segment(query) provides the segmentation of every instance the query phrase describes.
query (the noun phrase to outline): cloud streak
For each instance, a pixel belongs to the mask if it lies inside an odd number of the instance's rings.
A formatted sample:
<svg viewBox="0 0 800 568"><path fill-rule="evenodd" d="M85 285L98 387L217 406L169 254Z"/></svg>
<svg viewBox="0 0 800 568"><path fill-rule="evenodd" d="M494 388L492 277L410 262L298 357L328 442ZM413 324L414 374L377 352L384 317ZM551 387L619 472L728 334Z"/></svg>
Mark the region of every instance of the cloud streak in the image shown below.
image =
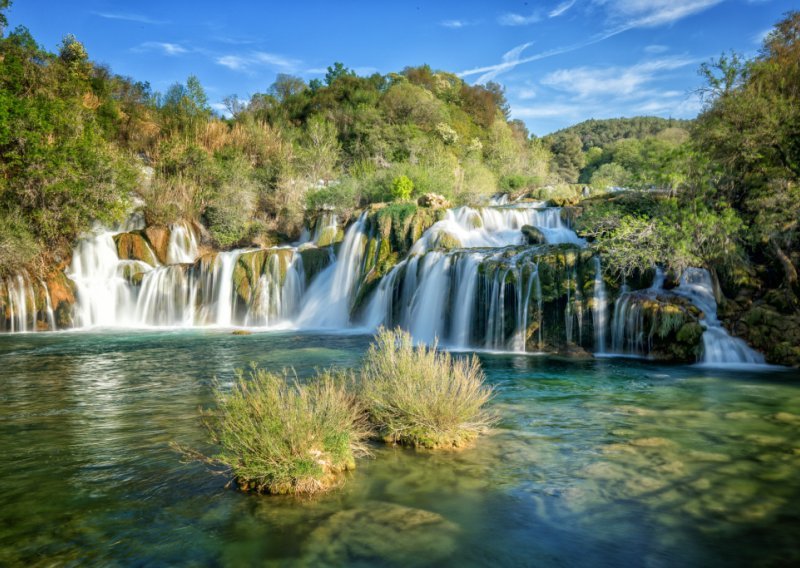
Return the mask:
<svg viewBox="0 0 800 568"><path fill-rule="evenodd" d="M473 21L457 19L451 19L440 22L440 26L452 29L459 29L472 26L477 25L478 21Z"/></svg>
<svg viewBox="0 0 800 568"><path fill-rule="evenodd" d="M131 51L137 52L160 51L164 54L170 56L175 56L189 53L188 49L176 43L148 41L141 44Z"/></svg>
<svg viewBox="0 0 800 568"><path fill-rule="evenodd" d="M479 76L475 83L484 83L520 65L574 51L606 40L632 29L655 27L669 24L717 5L725 0L594 0L594 4L606 10L610 27L590 37L586 40L569 45L555 48L524 57L512 58L508 55L520 47L515 48L505 54L500 63L465 70L457 74L461 77ZM522 25L533 21L528 19L539 15L535 13L528 18L514 14L504 14L498 22L502 25ZM562 7L570 2L565 2L552 11L556 12ZM572 6L568 5L561 13Z"/></svg>
<svg viewBox="0 0 800 568"><path fill-rule="evenodd" d="M555 8L548 13L548 18L553 18L558 17L562 15L568 11L576 2L576 0L568 0L560 4Z"/></svg>
<svg viewBox="0 0 800 568"><path fill-rule="evenodd" d="M641 63L628 67L615 67L597 68L581 67L570 69L563 69L548 74L541 80L542 84L573 95L579 99L586 99L594 97L628 97L641 93L645 85L657 79L658 73L678 69L696 63L696 60L685 58L664 58Z"/></svg>
<svg viewBox="0 0 800 568"><path fill-rule="evenodd" d="M541 15L537 12L533 12L531 15L525 16L514 13L507 13L500 16L497 21L501 26L526 26L537 22L541 20Z"/></svg>
<svg viewBox="0 0 800 568"><path fill-rule="evenodd" d="M278 54L260 51L256 51L243 55L226 55L217 57L215 61L217 64L228 68L235 71L251 72L256 68L262 67L276 69L282 72L294 72L301 62Z"/></svg>
<svg viewBox="0 0 800 568"><path fill-rule="evenodd" d="M92 13L99 17L107 19L124 21L154 25L159 25L168 23L167 21L157 20L140 14L124 13L94 12Z"/></svg>

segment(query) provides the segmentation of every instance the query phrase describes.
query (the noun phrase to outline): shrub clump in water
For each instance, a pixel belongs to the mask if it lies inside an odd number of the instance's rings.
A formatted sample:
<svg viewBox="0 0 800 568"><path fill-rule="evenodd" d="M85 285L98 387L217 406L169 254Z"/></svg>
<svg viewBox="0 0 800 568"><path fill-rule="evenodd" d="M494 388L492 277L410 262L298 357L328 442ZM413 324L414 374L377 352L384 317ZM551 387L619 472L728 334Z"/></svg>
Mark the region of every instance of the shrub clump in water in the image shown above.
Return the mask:
<svg viewBox="0 0 800 568"><path fill-rule="evenodd" d="M367 353L362 370L361 393L364 405L368 410L370 418L386 442L433 449L465 447L494 422L493 418L485 409L485 405L492 395L492 389L484 384L485 378L478 360L474 355L468 359L454 359L449 353L436 351L436 346L414 345L411 335L399 329L393 331L381 329Z"/></svg>
<svg viewBox="0 0 800 568"><path fill-rule="evenodd" d="M220 450L214 461L229 467L241 490L275 494L312 494L324 491L341 484L341 473L355 468L355 458L368 453L365 441L370 435L364 412L347 383L352 382L347 375L324 372L305 385L285 375L277 375L254 367L246 378L240 370L231 392L217 391L217 410L209 415L207 423Z"/></svg>

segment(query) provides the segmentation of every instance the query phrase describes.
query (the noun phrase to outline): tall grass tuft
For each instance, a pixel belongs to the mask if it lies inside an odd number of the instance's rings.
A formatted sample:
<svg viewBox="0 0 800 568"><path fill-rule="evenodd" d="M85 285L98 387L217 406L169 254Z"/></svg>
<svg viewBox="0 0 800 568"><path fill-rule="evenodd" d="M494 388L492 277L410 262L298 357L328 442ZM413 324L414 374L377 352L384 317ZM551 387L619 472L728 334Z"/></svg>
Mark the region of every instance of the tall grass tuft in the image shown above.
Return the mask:
<svg viewBox="0 0 800 568"><path fill-rule="evenodd" d="M275 494L312 494L325 491L340 484L342 479L339 473L355 468L355 458L368 453L365 441L369 435L365 414L348 385L352 380L351 375L323 372L307 384L300 384L296 379L253 368L247 376L239 370L233 389L228 393L217 390L217 411L208 416L207 423L221 450L214 460L229 467L241 490Z"/></svg>
<svg viewBox="0 0 800 568"><path fill-rule="evenodd" d="M477 358L455 359L448 353L436 351L436 347L415 346L410 334L400 329L392 330L380 329L367 353L362 370L361 397L372 421L386 442L433 449L444 448L459 448L468 444L493 423L493 418L484 408L492 394L492 389L484 384L485 378Z"/></svg>

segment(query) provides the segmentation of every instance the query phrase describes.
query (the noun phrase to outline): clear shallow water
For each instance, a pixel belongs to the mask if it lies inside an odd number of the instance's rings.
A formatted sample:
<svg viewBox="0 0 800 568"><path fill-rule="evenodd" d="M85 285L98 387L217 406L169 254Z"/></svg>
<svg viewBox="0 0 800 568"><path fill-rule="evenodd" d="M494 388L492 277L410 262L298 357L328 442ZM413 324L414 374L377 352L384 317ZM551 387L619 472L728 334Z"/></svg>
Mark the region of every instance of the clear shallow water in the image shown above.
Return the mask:
<svg viewBox="0 0 800 568"><path fill-rule="evenodd" d="M171 440L210 452L196 409L210 404L213 377L226 381L252 360L275 370L291 366L303 377L319 366L356 366L370 338L289 333L233 336L225 332L114 332L0 336L0 565L326 565L663 566L798 565L800 558L800 376L795 372L734 372L686 367L666 367L632 360L564 361L537 356L482 355L485 372L498 391L492 406L502 419L497 429L471 449L455 454L417 453L403 449L377 448L375 460L362 460L341 491L312 500L247 496L225 487L227 480L194 463L185 463L168 447Z"/></svg>

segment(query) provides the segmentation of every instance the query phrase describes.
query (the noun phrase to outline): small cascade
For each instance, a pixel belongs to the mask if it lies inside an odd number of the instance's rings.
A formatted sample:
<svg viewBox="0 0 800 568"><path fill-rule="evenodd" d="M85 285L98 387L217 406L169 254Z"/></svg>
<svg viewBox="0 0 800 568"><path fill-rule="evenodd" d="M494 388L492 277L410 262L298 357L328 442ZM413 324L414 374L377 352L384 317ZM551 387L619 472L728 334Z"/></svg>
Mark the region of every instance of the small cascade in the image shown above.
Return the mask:
<svg viewBox="0 0 800 568"><path fill-rule="evenodd" d="M170 226L170 237L168 243L166 263L169 264L193 263L198 256L198 244L196 235L192 226L185 222L174 224Z"/></svg>
<svg viewBox="0 0 800 568"><path fill-rule="evenodd" d="M78 327L89 327L134 324L130 319L135 303L134 293L126 277L148 271L152 267L140 261L121 261L118 256L112 232L101 230L94 235L81 240L74 250L71 264L66 275L75 283L77 302L75 308L75 320Z"/></svg>
<svg viewBox="0 0 800 568"><path fill-rule="evenodd" d="M444 219L435 223L411 249L411 254L420 254L436 248L494 248L523 245L526 240L520 229L527 225L535 227L541 231L549 244L568 243L578 245L585 244L574 231L564 224L561 218L560 208L516 207L488 207L476 209L468 207L447 210Z"/></svg>
<svg viewBox="0 0 800 568"><path fill-rule="evenodd" d="M45 303L45 313L49 330L56 330L57 327L56 322L54 310L52 304L50 292L47 285L45 281L40 280L40 285L44 293Z"/></svg>
<svg viewBox="0 0 800 568"><path fill-rule="evenodd" d="M49 290L45 282L38 279L34 279L24 270L0 280L0 331L17 332L32 332L56 329L55 317L51 302Z"/></svg>
<svg viewBox="0 0 800 568"><path fill-rule="evenodd" d="M365 227L366 211L348 229L344 237L339 254L335 262L326 268L312 283L304 299L304 305L297 321L299 327L312 328L346 328L350 322L350 311L356 287L358 283L364 258L366 238Z"/></svg>
<svg viewBox="0 0 800 568"><path fill-rule="evenodd" d="M594 290L593 313L593 325L595 336L595 352L599 354L604 354L606 349L606 333L608 314L607 315L608 304L600 257L595 255L594 259L595 269Z"/></svg>
<svg viewBox="0 0 800 568"><path fill-rule="evenodd" d="M335 240L335 237L339 229L339 220L338 215L330 211L323 211L320 215L316 223L312 240L315 243L322 243L325 245L329 244Z"/></svg>
<svg viewBox="0 0 800 568"><path fill-rule="evenodd" d="M705 316L700 323L704 327L702 363L708 365L759 365L765 363L763 355L750 348L743 340L730 336L720 322L717 315L717 305L714 295L711 277L707 269L689 268L682 274L679 285L673 292L688 299L703 312Z"/></svg>

